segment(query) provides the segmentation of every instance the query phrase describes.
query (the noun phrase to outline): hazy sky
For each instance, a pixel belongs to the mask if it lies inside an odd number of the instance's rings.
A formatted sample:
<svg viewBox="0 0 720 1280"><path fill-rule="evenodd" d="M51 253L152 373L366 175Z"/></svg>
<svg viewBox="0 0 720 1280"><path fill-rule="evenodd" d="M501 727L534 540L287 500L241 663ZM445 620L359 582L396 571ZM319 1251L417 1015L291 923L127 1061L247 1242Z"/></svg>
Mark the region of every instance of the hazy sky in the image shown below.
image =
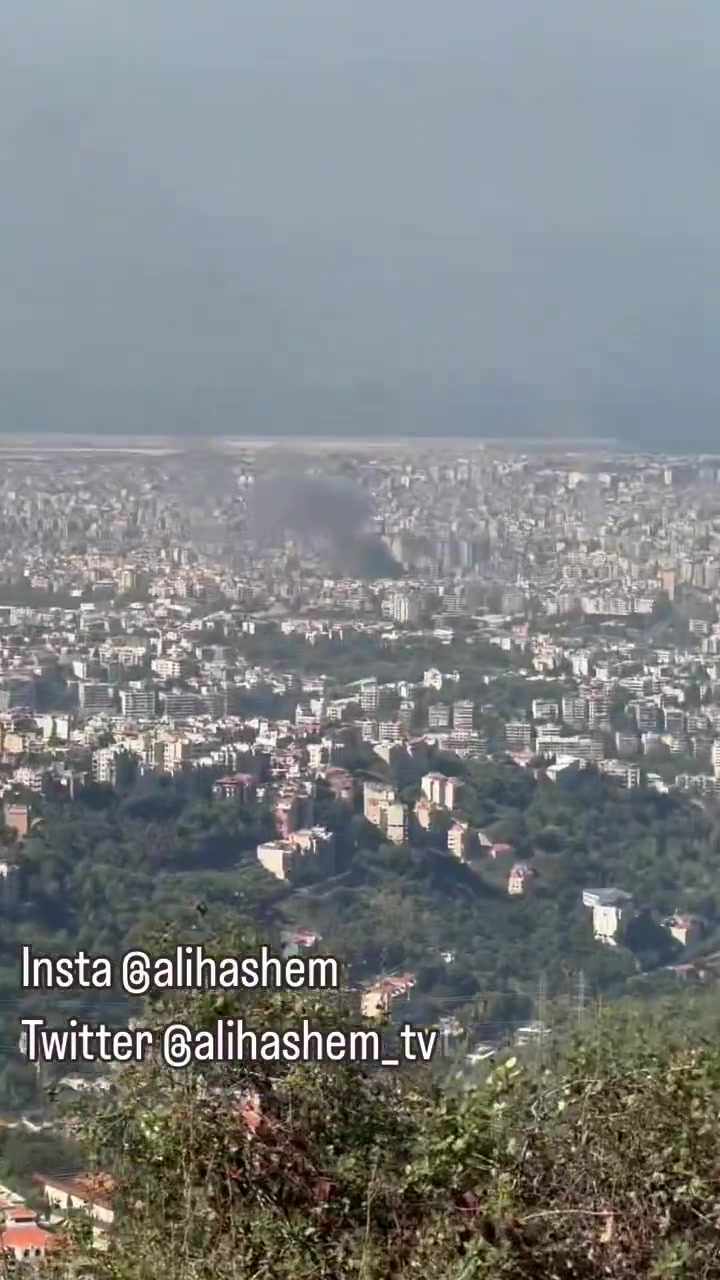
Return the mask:
<svg viewBox="0 0 720 1280"><path fill-rule="evenodd" d="M265 0L5 0L0 15L0 428L215 429L378 429L503 430L505 425L626 436L682 447L692 439L714 449L720 412L720 171L716 158L720 117L720 5L717 0Z"/></svg>

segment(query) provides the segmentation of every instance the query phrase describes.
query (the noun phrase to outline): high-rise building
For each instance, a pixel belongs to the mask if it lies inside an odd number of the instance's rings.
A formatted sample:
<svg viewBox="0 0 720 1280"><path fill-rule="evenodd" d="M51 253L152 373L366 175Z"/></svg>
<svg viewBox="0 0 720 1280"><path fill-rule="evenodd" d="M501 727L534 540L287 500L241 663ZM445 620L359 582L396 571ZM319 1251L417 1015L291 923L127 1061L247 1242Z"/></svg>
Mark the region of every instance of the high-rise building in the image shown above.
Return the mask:
<svg viewBox="0 0 720 1280"><path fill-rule="evenodd" d="M408 836L409 820L409 812L407 806L398 801L384 806L381 812L381 828L389 841L396 844L402 844L406 842Z"/></svg>
<svg viewBox="0 0 720 1280"><path fill-rule="evenodd" d="M127 717L152 718L156 715L157 695L155 689L129 689L120 691L120 698L122 714Z"/></svg>
<svg viewBox="0 0 720 1280"><path fill-rule="evenodd" d="M522 748L527 749L531 747L533 734L532 725L527 721L508 721L505 726L505 738L508 745L517 748Z"/></svg>
<svg viewBox="0 0 720 1280"><path fill-rule="evenodd" d="M189 691L169 693L164 696L164 712L167 718L175 720L189 719L193 717L207 714L207 703L201 695Z"/></svg>
<svg viewBox="0 0 720 1280"><path fill-rule="evenodd" d="M390 598L390 615L393 621L401 625L412 625L418 622L422 611L420 599L415 593L394 593Z"/></svg>
<svg viewBox="0 0 720 1280"><path fill-rule="evenodd" d="M363 712L368 713L377 712L380 702L380 691L377 680L369 680L362 683L360 690L360 702Z"/></svg>
<svg viewBox="0 0 720 1280"><path fill-rule="evenodd" d="M444 703L437 703L429 706L428 711L428 725L430 729L441 729L448 728L450 724L450 707Z"/></svg>
<svg viewBox="0 0 720 1280"><path fill-rule="evenodd" d="M0 689L0 713L18 707L32 708L35 704L35 686L32 678L16 677L8 677L1 682Z"/></svg>
<svg viewBox="0 0 720 1280"><path fill-rule="evenodd" d="M108 710L113 706L114 698L114 687L108 683L80 680L78 687L78 695L80 707L87 711L101 711Z"/></svg>
<svg viewBox="0 0 720 1280"><path fill-rule="evenodd" d="M472 733L474 717L474 704L472 701L460 700L453 703L453 730L455 734L463 735Z"/></svg>

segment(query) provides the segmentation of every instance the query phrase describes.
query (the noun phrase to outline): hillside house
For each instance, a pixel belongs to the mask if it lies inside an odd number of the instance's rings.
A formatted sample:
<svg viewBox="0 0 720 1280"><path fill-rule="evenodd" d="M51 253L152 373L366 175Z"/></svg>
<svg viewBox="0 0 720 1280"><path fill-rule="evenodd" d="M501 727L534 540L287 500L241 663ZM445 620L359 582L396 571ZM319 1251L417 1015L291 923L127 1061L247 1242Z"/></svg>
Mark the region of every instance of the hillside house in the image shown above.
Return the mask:
<svg viewBox="0 0 720 1280"><path fill-rule="evenodd" d="M40 1266L47 1257L63 1243L62 1237L57 1233L40 1226L37 1213L29 1208L15 1206L1 1202L0 1207L2 1251L6 1259L12 1258L15 1262L24 1266Z"/></svg>
<svg viewBox="0 0 720 1280"><path fill-rule="evenodd" d="M617 945L617 934L621 922L632 910L632 899L630 894L616 888L585 890L582 896L583 905L592 909L593 933L596 940L613 947Z"/></svg>
<svg viewBox="0 0 720 1280"><path fill-rule="evenodd" d="M414 974L406 973L379 980L370 987L366 989L361 998L361 1008L363 1016L370 1019L376 1019L387 1015L394 1000L403 995L408 994L415 984L416 978Z"/></svg>
<svg viewBox="0 0 720 1280"><path fill-rule="evenodd" d="M534 874L533 869L525 863L516 863L511 870L508 879L508 894L511 896L525 896L531 887Z"/></svg>

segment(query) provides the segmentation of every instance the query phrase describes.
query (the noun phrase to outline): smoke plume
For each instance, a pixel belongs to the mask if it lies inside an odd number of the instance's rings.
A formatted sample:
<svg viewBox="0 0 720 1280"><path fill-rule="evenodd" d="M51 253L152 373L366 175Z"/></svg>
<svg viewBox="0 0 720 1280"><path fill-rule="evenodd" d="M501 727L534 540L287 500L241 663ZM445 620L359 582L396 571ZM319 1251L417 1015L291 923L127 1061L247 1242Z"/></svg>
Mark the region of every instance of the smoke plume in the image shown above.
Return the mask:
<svg viewBox="0 0 720 1280"><path fill-rule="evenodd" d="M259 476L254 485L248 503L249 528L254 538L267 544L279 544L289 535L308 550L321 554L340 575L369 579L401 576L403 571L380 538L367 529L373 516L373 501L360 487L342 478L319 475L291 469L286 460L281 469L275 466L269 474Z"/></svg>

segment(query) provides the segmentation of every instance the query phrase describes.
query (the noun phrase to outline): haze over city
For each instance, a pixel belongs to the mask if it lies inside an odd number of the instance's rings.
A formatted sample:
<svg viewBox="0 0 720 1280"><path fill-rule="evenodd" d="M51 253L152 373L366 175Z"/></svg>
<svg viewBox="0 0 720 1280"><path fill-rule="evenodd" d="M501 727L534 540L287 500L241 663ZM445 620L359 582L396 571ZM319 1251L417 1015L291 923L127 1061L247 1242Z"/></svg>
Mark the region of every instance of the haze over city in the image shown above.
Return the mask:
<svg viewBox="0 0 720 1280"><path fill-rule="evenodd" d="M720 417L717 136L720 8L706 0L353 0L7 0L0 18L0 1275L51 1280L694 1280L720 1278L720 1041Z"/></svg>
<svg viewBox="0 0 720 1280"><path fill-rule="evenodd" d="M714 161L719 88L720 10L707 0L686 7L658 0L607 0L582 6L567 0L462 0L351 4L338 0L250 3L178 0L114 5L70 0L7 4L0 20L2 206L0 210L0 422L3 432L428 435L604 437L670 450L714 448L720 381L714 351L720 330L717 298L708 286L718 254L719 182Z"/></svg>

